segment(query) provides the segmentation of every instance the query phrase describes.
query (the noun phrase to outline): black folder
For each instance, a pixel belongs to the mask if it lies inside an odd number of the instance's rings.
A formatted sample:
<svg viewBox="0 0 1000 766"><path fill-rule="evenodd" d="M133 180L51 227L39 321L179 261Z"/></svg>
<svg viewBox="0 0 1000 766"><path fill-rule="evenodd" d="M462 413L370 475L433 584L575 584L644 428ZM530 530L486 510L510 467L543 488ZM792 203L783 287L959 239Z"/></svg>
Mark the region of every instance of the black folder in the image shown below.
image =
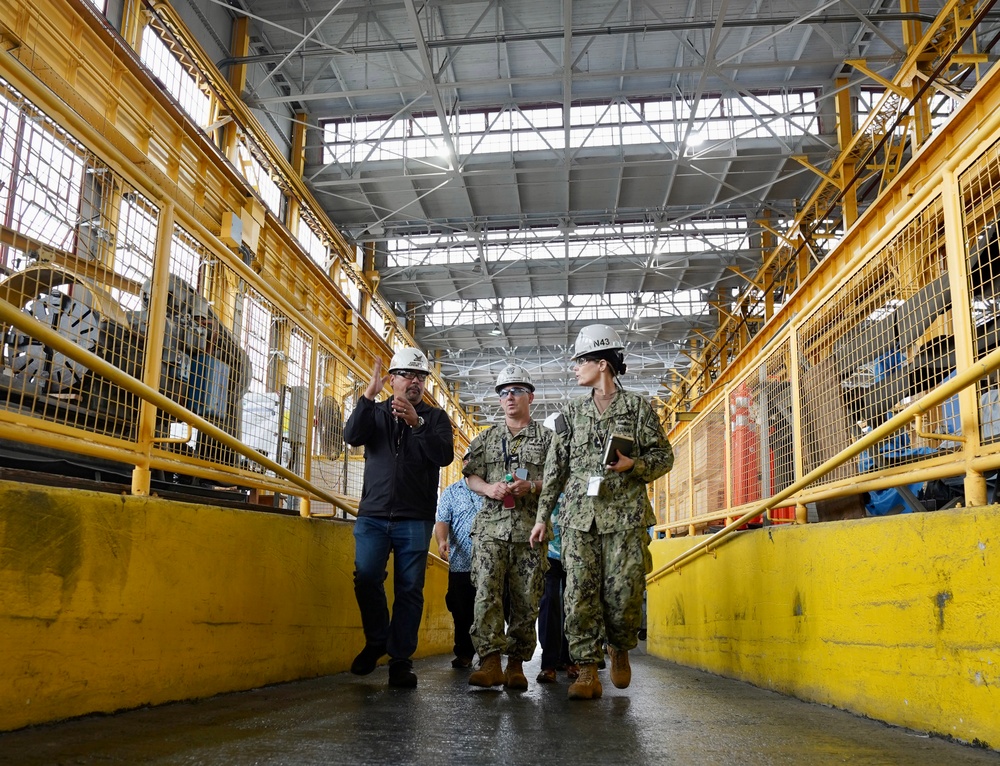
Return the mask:
<svg viewBox="0 0 1000 766"><path fill-rule="evenodd" d="M634 446L634 439L628 435L617 433L609 435L605 445L602 460L602 465L609 465L618 461L617 452L622 452L620 453L631 458Z"/></svg>

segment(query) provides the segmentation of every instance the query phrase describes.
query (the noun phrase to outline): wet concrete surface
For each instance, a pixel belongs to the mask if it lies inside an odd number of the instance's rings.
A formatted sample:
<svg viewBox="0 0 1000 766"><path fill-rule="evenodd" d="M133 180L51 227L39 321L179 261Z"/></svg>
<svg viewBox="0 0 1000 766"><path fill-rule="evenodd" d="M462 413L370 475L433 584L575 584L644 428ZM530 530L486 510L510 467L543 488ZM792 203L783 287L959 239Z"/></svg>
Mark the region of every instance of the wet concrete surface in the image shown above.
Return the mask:
<svg viewBox="0 0 1000 766"><path fill-rule="evenodd" d="M600 673L605 697L592 703L566 700L568 681L561 672L556 685L537 685L538 656L525 666L530 688L526 693L468 687L468 670L452 670L449 656L416 661L417 690L390 689L384 665L365 678L344 674L219 696L206 700L77 719L0 735L0 763L22 766L68 764L343 764L353 766L392 764L707 764L893 764L922 765L1000 764L1000 754L890 726L649 657L632 652L633 682L628 690L615 690L605 670Z"/></svg>

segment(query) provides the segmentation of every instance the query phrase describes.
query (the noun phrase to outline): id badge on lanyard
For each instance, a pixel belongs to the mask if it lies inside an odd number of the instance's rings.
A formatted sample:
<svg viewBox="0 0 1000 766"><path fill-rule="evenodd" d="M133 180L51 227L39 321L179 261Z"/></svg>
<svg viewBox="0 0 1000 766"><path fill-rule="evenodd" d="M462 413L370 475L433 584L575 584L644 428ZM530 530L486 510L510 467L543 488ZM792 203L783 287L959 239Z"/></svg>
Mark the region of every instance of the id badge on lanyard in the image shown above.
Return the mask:
<svg viewBox="0 0 1000 766"><path fill-rule="evenodd" d="M505 474L511 474L513 468L519 467L519 452L517 451L524 437L520 435L514 437L512 447L515 451L512 452L508 451L508 443L506 435L502 437L502 452Z"/></svg>
<svg viewBox="0 0 1000 766"><path fill-rule="evenodd" d="M595 497L599 496L600 491L604 478L602 475L589 476L586 495L591 497ZM602 450L602 444L599 437L594 437L594 445L598 450ZM607 438L609 438L613 429L609 426Z"/></svg>

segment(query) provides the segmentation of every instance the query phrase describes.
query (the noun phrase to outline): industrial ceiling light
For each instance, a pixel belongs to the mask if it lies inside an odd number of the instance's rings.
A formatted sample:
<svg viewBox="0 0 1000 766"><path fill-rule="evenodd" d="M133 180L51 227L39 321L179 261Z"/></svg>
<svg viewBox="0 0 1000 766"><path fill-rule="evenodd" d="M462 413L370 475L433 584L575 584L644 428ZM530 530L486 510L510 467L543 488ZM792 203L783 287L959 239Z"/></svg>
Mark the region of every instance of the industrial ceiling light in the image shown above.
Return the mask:
<svg viewBox="0 0 1000 766"><path fill-rule="evenodd" d="M502 335L502 330L498 321L494 326L490 332L491 335L496 336Z"/></svg>

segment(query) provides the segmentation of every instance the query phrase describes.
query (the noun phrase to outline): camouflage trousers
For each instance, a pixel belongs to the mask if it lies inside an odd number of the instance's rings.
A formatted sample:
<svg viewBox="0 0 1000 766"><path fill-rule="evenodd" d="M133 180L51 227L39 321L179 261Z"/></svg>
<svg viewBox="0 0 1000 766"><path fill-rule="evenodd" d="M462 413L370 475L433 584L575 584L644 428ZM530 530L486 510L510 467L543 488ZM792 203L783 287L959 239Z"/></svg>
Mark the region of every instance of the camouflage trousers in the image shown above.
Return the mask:
<svg viewBox="0 0 1000 766"><path fill-rule="evenodd" d="M600 535L593 526L589 532L563 528L562 533L562 560L567 576L565 596L565 628L571 657L575 663L598 663L604 656L603 641L620 650L631 650L638 644L638 631L641 626L645 576L653 568L649 548L650 536L644 527Z"/></svg>
<svg viewBox="0 0 1000 766"><path fill-rule="evenodd" d="M536 623L547 565L546 546L542 545L532 548L528 542L516 543L488 538L474 538L472 556L472 579L476 593L471 636L478 655L482 657L498 651L511 657L526 661L531 659L536 645ZM504 597L506 592L509 598L508 629L505 633Z"/></svg>

